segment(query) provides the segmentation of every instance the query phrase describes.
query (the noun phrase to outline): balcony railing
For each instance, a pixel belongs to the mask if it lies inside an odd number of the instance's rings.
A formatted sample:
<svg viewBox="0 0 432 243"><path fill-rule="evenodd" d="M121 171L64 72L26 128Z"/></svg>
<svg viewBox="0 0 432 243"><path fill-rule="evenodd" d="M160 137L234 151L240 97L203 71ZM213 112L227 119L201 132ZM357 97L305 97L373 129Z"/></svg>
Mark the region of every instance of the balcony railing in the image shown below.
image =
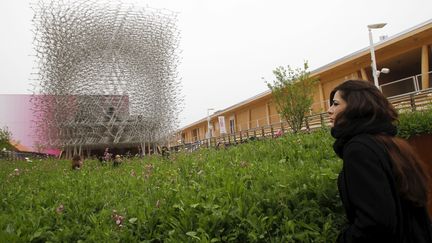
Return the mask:
<svg viewBox="0 0 432 243"><path fill-rule="evenodd" d="M380 86L383 93L386 97L393 97L407 94L408 93L414 92L418 92L422 90L422 76L423 75L419 74L417 75L401 79L394 81L381 85ZM431 71L427 74L429 74L429 80L430 84L429 87L432 87L432 71Z"/></svg>

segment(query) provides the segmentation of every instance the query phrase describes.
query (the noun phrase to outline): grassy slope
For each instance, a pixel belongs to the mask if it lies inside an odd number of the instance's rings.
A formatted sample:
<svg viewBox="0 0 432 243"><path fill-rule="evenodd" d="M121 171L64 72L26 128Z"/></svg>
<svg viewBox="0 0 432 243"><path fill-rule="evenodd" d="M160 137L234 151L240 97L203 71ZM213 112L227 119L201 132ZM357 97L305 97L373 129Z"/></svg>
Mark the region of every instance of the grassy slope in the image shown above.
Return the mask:
<svg viewBox="0 0 432 243"><path fill-rule="evenodd" d="M69 161L36 161L32 163L0 161L0 192L2 196L0 203L0 241L10 240L31 241L92 241L97 242L120 241L124 242L141 240L175 242L261 241L288 242L333 242L342 223L343 214L336 186L337 174L341 165L331 149L332 139L326 131L303 135L291 135L273 140L257 141L217 151L205 149L191 154L173 154L168 161L155 157L125 162L118 168L100 165L95 161L86 161L82 171L71 171ZM124 218L120 227L115 223L113 209ZM63 212L55 212L60 205L64 206ZM19 169L19 176L14 171L15 167Z"/></svg>

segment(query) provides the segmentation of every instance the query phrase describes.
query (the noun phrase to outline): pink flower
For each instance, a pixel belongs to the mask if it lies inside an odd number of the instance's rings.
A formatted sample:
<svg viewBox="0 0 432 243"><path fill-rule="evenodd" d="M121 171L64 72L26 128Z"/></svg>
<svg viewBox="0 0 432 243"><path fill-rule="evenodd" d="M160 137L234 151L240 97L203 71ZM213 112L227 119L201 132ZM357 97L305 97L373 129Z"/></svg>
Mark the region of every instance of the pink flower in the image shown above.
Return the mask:
<svg viewBox="0 0 432 243"><path fill-rule="evenodd" d="M64 206L65 205L61 204L56 208L56 212L59 214L63 212L64 210Z"/></svg>
<svg viewBox="0 0 432 243"><path fill-rule="evenodd" d="M117 226L119 227L123 227L123 222L125 218L122 216L116 213L118 212L115 210L113 210L113 213L112 218Z"/></svg>

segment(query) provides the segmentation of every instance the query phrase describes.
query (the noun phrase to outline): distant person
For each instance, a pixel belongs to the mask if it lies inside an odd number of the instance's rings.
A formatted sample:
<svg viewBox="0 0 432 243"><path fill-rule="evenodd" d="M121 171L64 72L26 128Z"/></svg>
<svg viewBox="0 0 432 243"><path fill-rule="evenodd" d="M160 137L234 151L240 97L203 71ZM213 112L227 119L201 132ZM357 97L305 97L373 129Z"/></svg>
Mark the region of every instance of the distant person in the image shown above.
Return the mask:
<svg viewBox="0 0 432 243"><path fill-rule="evenodd" d="M168 148L169 147L163 146L161 150L161 154L163 158L168 159L170 154L170 152Z"/></svg>
<svg viewBox="0 0 432 243"><path fill-rule="evenodd" d="M428 184L430 179L418 158L408 143L402 139L395 137L397 130L394 124L397 120L398 114L378 88L368 81L354 80L349 80L335 87L330 96L330 102L331 106L328 111L332 128L330 133L336 140L333 146L334 150L339 157L343 159L343 167L338 179L338 187L348 220L348 224L338 237L338 242L364 242L370 243L395 242L432 243L432 232L431 223L426 207L428 200Z"/></svg>
<svg viewBox="0 0 432 243"><path fill-rule="evenodd" d="M106 148L103 155L103 159L106 163L107 162L111 161L112 157L112 153L110 153L109 148Z"/></svg>
<svg viewBox="0 0 432 243"><path fill-rule="evenodd" d="M125 155L126 158L131 158L132 156L131 152L128 150Z"/></svg>
<svg viewBox="0 0 432 243"><path fill-rule="evenodd" d="M120 155L116 155L113 161L113 166L116 167L118 166L123 162Z"/></svg>
<svg viewBox="0 0 432 243"><path fill-rule="evenodd" d="M80 155L77 154L73 156L72 161L72 168L73 170L77 170L81 169L83 165L83 161Z"/></svg>
<svg viewBox="0 0 432 243"><path fill-rule="evenodd" d="M101 165L107 165L107 163L104 156L98 156L97 158Z"/></svg>

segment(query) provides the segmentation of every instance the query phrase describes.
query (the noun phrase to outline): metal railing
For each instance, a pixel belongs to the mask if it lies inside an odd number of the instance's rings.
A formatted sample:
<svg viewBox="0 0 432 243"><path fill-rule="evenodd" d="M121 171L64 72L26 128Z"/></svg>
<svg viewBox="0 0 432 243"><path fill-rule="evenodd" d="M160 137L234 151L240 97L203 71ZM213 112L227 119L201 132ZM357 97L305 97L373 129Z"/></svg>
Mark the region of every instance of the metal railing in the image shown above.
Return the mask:
<svg viewBox="0 0 432 243"><path fill-rule="evenodd" d="M25 160L33 159L37 159L53 157L52 155L44 154L45 153L28 152L24 152L8 151L4 150L6 151L0 151L0 160L2 159L10 161Z"/></svg>
<svg viewBox="0 0 432 243"><path fill-rule="evenodd" d="M422 81L421 83L422 75L420 74L394 81L381 85L380 86L381 89L384 95L389 98L391 97L403 95L413 92L420 92L422 89ZM432 71L431 71L427 74L429 74L430 82L432 81Z"/></svg>

